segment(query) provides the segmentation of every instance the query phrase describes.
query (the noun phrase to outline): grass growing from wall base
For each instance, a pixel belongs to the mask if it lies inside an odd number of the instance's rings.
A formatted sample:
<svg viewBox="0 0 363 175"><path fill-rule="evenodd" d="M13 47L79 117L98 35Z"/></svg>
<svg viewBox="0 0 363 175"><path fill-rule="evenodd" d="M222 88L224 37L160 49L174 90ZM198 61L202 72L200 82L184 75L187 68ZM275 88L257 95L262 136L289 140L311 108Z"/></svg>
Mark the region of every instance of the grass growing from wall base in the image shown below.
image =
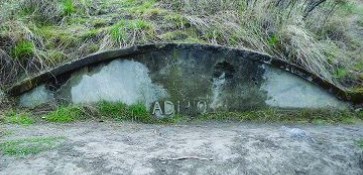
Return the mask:
<svg viewBox="0 0 363 175"><path fill-rule="evenodd" d="M177 114L171 117L159 118L152 116L149 110L143 104L139 103L130 106L120 102L101 102L93 105L81 106L73 105L61 106L49 113L41 116L38 116L30 112L14 111L10 111L6 113L5 117L0 117L0 123L17 124L27 125L32 124L36 121L43 121L55 123L66 123L91 120L98 121L117 121L115 122L128 121L149 124L169 124L184 123L204 121L225 121L244 122L267 123L287 123L310 124L314 124L318 125L323 124L351 124L362 123L363 117L363 112L343 111L331 109L306 109L302 110L263 109L259 109L243 112L222 112L212 113L191 117Z"/></svg>
<svg viewBox="0 0 363 175"><path fill-rule="evenodd" d="M180 121L180 116L171 117L171 118L158 119L152 116L145 106L145 105L140 103L134 104L129 106L123 103L118 102L114 103L106 102L102 102L98 104L97 105L96 110L101 119L110 119L118 121L129 121L145 123L151 124L154 123L164 124L169 123L175 123L176 121Z"/></svg>
<svg viewBox="0 0 363 175"><path fill-rule="evenodd" d="M346 111L340 111L332 109L315 109L293 110L267 109L263 110L259 110L243 112L220 112L212 114L208 114L200 116L195 120L204 121L209 121L213 120L222 121L252 122L267 123L282 123L315 124L354 124L358 122L362 122L363 116L356 112Z"/></svg>
<svg viewBox="0 0 363 175"><path fill-rule="evenodd" d="M44 119L49 122L62 123L67 123L76 121L81 119L81 118L83 114L82 110L80 107L72 106L66 106L64 107L60 107L56 110L44 116Z"/></svg>
<svg viewBox="0 0 363 175"><path fill-rule="evenodd" d="M47 114L42 117L45 121L55 123L67 123L79 121L90 120L102 121L107 120L119 122L122 121L127 121L144 123L149 124L169 124L179 122L184 120L184 117L177 115L173 117L160 119L153 117L145 106L144 104L139 103L131 105L127 105L118 101L113 103L109 102L101 102L96 104L87 106L71 106L73 105L65 106L60 106L54 111Z"/></svg>

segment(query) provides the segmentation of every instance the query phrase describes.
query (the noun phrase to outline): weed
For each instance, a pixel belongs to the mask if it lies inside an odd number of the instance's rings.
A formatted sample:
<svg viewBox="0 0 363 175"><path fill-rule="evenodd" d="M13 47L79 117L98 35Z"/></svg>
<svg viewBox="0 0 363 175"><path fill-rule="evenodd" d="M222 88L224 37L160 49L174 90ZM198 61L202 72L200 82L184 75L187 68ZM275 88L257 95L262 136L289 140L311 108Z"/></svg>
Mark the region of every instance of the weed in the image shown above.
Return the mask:
<svg viewBox="0 0 363 175"><path fill-rule="evenodd" d="M169 22L173 23L176 27L181 29L185 27L190 27L190 24L188 20L183 16L179 14L175 13L170 13L172 14L168 13L170 14L164 16L164 19L168 22Z"/></svg>
<svg viewBox="0 0 363 175"><path fill-rule="evenodd" d="M23 112L19 112L12 110L5 112L5 114L4 123L11 124L27 125L31 125L32 124L36 122L31 118L29 117L30 115L29 113Z"/></svg>
<svg viewBox="0 0 363 175"><path fill-rule="evenodd" d="M67 16L68 16L76 12L76 8L74 4L73 0L62 0L63 12L64 15Z"/></svg>
<svg viewBox="0 0 363 175"><path fill-rule="evenodd" d="M49 50L46 54L45 52L47 59L45 61L49 64L62 62L63 61L67 59L68 58L67 55L66 56L63 52L56 50Z"/></svg>
<svg viewBox="0 0 363 175"><path fill-rule="evenodd" d="M147 13L155 4L155 0L148 0L144 1L140 1L142 2L140 4L136 3L133 4L133 6L129 6L131 7L127 10L131 13L135 15L138 15ZM134 0L133 2L135 2Z"/></svg>
<svg viewBox="0 0 363 175"><path fill-rule="evenodd" d="M0 144L0 150L4 155L15 156L19 156L21 157L29 155L33 155L56 148L58 146L66 139L62 137L35 137L33 138L29 138L16 140L8 141L1 143Z"/></svg>
<svg viewBox="0 0 363 175"><path fill-rule="evenodd" d="M126 22L123 20L121 21L112 27L110 32L111 34L111 36L114 41L121 42L126 42L128 35L127 36L127 31Z"/></svg>
<svg viewBox="0 0 363 175"><path fill-rule="evenodd" d="M155 118L152 117L147 109L144 104L140 103L138 103L136 104L130 105L128 108L131 113L132 120L144 123L154 123L156 121Z"/></svg>
<svg viewBox="0 0 363 175"><path fill-rule="evenodd" d="M110 118L119 121L127 120L145 123L153 123L157 121L149 114L149 113L144 104L140 103L134 104L129 106L121 102L109 103L111 102L102 102L98 104L98 110L102 117Z"/></svg>
<svg viewBox="0 0 363 175"><path fill-rule="evenodd" d="M165 41L181 42L192 43L206 43L206 42L199 38L195 30L191 29L186 29L188 30L178 30L165 33L159 36L159 37Z"/></svg>
<svg viewBox="0 0 363 175"><path fill-rule="evenodd" d="M23 40L23 41L18 42L15 46L12 51L12 55L13 57L18 59L21 60L27 57L29 57L33 55L35 47L33 43L30 41Z"/></svg>
<svg viewBox="0 0 363 175"><path fill-rule="evenodd" d="M272 46L276 46L278 44L279 40L277 36L276 35L272 35L268 41L269 45Z"/></svg>
<svg viewBox="0 0 363 175"><path fill-rule="evenodd" d="M335 75L336 78L341 79L347 76L348 74L347 70L343 69L345 68L342 68L338 69Z"/></svg>
<svg viewBox="0 0 363 175"><path fill-rule="evenodd" d="M151 36L155 34L155 30L153 25L150 23L146 21L137 19L138 20L122 20L113 26L110 31L111 36L114 41L121 45L126 43L130 43L132 44L138 42L146 41L149 35L150 36Z"/></svg>
<svg viewBox="0 0 363 175"><path fill-rule="evenodd" d="M67 123L72 122L77 120L82 119L83 113L82 109L80 107L74 106L67 106L63 107L59 107L57 110L50 113L45 116L44 117L46 121L58 123Z"/></svg>
<svg viewBox="0 0 363 175"><path fill-rule="evenodd" d="M130 115L130 111L128 111L128 108L126 104L119 102L112 103L103 101L103 102L98 103L97 107L101 117L104 117L118 120L119 121L126 119L128 119Z"/></svg>

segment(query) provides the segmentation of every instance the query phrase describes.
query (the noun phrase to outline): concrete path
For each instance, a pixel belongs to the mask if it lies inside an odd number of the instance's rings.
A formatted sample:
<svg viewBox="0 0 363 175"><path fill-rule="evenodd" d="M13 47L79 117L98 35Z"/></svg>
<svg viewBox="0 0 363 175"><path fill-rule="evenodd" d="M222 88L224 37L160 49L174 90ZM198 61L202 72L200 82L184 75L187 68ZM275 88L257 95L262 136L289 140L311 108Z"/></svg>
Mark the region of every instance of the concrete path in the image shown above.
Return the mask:
<svg viewBox="0 0 363 175"><path fill-rule="evenodd" d="M69 124L39 124L26 127L13 125L0 125L5 130L11 134L0 137L0 143L5 141L31 137L50 137L59 136L66 138L56 149L25 157L13 157L0 154L0 175L6 175L19 174L23 175L30 174L74 174L78 175L85 174L148 174L157 175L168 174L172 175L185 174L253 174L260 175L279 174L283 175L290 174L332 175L337 174L357 175L363 173L363 165L362 150L358 147L356 142L363 138L363 126L356 125L352 126L315 126L307 125L287 126L275 124L269 125L238 123L210 123L183 125L150 125L130 123L111 123L84 122Z"/></svg>

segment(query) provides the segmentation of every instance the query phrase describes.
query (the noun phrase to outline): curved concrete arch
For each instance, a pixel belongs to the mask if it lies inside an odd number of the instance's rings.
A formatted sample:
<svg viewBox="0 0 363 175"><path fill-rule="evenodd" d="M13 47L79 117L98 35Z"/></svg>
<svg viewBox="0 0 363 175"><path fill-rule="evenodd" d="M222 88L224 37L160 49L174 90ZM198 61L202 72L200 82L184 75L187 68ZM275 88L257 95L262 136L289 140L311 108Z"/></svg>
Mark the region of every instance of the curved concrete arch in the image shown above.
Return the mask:
<svg viewBox="0 0 363 175"><path fill-rule="evenodd" d="M133 57L134 61L138 61L137 57L141 55L164 53L172 54L181 50L185 50L192 51L194 55L197 53L203 54L203 52L208 52L209 56L216 54L219 54L226 58L246 60L259 63L262 65L267 65L284 71L297 76L318 86L325 90L331 94L335 95L338 99L355 103L363 103L363 98L353 98L350 93L315 75L295 65L290 64L284 61L265 54L248 50L236 49L218 46L194 44L160 43L162 44L153 44L134 46L128 48L108 51L100 53L93 54L77 60L66 63L48 71L22 81L16 84L9 89L8 89L7 93L13 96L19 96L33 89L42 84L49 82L59 86L69 79L72 74L86 67L95 66L105 63L108 63L114 60L121 60ZM178 53L186 55L190 53Z"/></svg>

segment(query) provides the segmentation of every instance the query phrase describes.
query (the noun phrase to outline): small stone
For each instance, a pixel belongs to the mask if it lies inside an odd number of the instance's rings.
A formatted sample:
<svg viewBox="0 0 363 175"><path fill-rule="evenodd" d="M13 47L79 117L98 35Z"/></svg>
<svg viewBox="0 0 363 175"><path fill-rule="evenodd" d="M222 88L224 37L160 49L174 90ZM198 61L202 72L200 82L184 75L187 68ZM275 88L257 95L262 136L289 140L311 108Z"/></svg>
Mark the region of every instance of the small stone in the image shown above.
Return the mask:
<svg viewBox="0 0 363 175"><path fill-rule="evenodd" d="M303 130L298 128L290 128L283 126L281 129L288 135L292 138L297 139L304 139L309 137L306 131Z"/></svg>

